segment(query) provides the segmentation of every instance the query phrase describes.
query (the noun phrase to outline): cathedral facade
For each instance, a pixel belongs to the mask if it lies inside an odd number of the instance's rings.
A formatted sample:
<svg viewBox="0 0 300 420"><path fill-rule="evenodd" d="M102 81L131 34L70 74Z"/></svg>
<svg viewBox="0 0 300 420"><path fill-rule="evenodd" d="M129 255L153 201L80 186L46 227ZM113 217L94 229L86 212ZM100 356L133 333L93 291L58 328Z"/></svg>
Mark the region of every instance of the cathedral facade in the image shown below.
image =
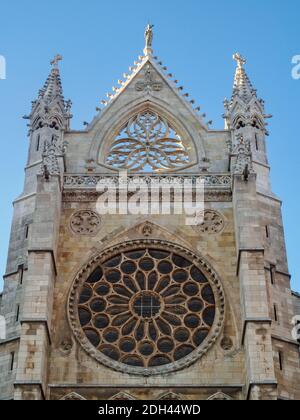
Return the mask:
<svg viewBox="0 0 300 420"><path fill-rule="evenodd" d="M49 77L32 105L29 121L29 149L23 194L14 201L14 213L3 292L0 301L0 314L5 317L6 333L0 341L0 399L29 400L224 400L300 399L300 370L299 347L293 328L300 313L300 296L291 291L281 211L281 202L272 191L266 145L268 115L245 70L245 60L238 53L234 57L237 63L231 99L224 102L225 130L214 130L194 102L153 53L153 29L150 24L145 33L146 45L143 53L102 103L95 118L81 132L70 129L72 103L64 98L58 63L62 57L55 57ZM179 211L178 191L174 193L174 185L191 190L192 204L195 200L193 187L202 184L204 206L197 223L187 223L186 215ZM151 196L151 209L147 212L127 210L135 196L133 185L141 181L139 205ZM115 214L98 211L112 198L119 202ZM170 184L169 214L163 203L164 189ZM147 188L153 183L157 187L150 193Z"/></svg>

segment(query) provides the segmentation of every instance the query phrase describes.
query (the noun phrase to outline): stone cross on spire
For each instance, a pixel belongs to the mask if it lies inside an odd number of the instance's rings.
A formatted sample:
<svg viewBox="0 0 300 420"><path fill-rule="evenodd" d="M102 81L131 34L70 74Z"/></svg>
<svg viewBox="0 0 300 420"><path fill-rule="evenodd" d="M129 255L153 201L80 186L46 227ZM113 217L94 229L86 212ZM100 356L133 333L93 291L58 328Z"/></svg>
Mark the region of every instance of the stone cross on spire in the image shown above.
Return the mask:
<svg viewBox="0 0 300 420"><path fill-rule="evenodd" d="M236 53L233 55L233 59L237 62L239 68L242 68L246 63L247 62L245 58L240 55L242 54Z"/></svg>
<svg viewBox="0 0 300 420"><path fill-rule="evenodd" d="M58 54L53 58L55 59L51 60L50 64L54 67L52 68L57 68L58 66L59 61L62 61L63 59L63 57L59 54Z"/></svg>
<svg viewBox="0 0 300 420"><path fill-rule="evenodd" d="M145 47L144 52L145 56L147 56L152 55L153 51L152 47L153 39L153 31L154 25L153 25L149 23L146 28L145 33Z"/></svg>

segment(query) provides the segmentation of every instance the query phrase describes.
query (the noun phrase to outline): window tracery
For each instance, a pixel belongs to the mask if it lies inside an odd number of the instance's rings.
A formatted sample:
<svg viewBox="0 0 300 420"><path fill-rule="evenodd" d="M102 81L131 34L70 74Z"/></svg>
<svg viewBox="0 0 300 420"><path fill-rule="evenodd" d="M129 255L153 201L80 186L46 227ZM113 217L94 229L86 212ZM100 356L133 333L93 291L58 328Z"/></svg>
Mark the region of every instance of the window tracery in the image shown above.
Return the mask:
<svg viewBox="0 0 300 420"><path fill-rule="evenodd" d="M98 264L88 265L89 275L80 274L81 281L76 281L70 296L70 320L75 334L83 346L93 357L107 365L123 372L148 375L177 370L194 361L208 350L219 334L224 316L224 301L222 289L216 277L217 289L213 288L210 277L215 275L210 271L209 278L189 253L185 255L176 251L165 243L159 246L157 241L141 240L134 246L126 247L119 252L108 253Z"/></svg>
<svg viewBox="0 0 300 420"><path fill-rule="evenodd" d="M146 110L131 118L115 139L106 158L106 164L116 169L124 170L148 172L157 172L165 170L176 170L187 166L190 162L189 154L179 134L170 125L167 120L151 110Z"/></svg>

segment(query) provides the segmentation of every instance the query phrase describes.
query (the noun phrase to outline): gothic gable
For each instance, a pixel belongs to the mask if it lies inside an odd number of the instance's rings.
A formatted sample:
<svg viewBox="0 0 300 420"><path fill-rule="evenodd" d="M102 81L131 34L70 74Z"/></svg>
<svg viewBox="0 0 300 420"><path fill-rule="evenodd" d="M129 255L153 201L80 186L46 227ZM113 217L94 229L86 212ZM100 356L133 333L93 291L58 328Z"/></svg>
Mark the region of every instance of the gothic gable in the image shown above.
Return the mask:
<svg viewBox="0 0 300 420"><path fill-rule="evenodd" d="M102 166L113 169L111 153L115 152L113 156L113 163L117 164L115 170L121 169L136 170L144 173L143 166L139 166L137 162L127 164L123 163L133 150L141 149L143 156L147 155L153 166L153 171L170 170L174 171L197 165L205 160L206 155L204 147L203 138L207 131L205 124L202 119L193 108L192 104L182 94L175 84L168 79L153 58L144 59L140 65L127 81L122 84L120 89L115 89L115 93L111 97L106 106L90 125L89 130L93 137L89 153L89 159ZM147 115L152 117L148 122L148 131L141 123ZM117 141L124 140L124 130L127 142L124 147ZM116 142L120 149L112 150ZM138 156L129 156L134 160Z"/></svg>
<svg viewBox="0 0 300 420"><path fill-rule="evenodd" d="M227 395L222 392L217 392L217 393L208 398L208 400L232 400L232 398L231 397Z"/></svg>
<svg viewBox="0 0 300 420"><path fill-rule="evenodd" d="M125 392L121 392L117 394L110 398L110 400L115 401L124 401L128 400L128 401L132 400L132 401L137 399L135 398L129 394Z"/></svg>
<svg viewBox="0 0 300 420"><path fill-rule="evenodd" d="M63 400L71 400L69 401L78 400L85 400L85 398L84 398L80 395L74 392L68 394L62 398L60 399Z"/></svg>

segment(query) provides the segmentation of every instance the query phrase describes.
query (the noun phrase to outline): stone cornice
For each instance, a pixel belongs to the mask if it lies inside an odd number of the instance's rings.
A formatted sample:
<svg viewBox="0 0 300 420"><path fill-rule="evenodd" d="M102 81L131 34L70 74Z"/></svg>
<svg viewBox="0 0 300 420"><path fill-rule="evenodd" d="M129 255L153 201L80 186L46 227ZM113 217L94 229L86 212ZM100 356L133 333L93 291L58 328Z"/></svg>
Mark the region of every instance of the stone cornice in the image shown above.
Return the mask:
<svg viewBox="0 0 300 420"><path fill-rule="evenodd" d="M84 203L92 202L96 202L101 195L102 194L94 189L87 190L81 189L68 189L63 191L63 202L86 202ZM232 202L232 196L231 191L227 190L216 190L212 189L205 192L205 197L204 195L205 202ZM172 194L169 195L172 203L174 199Z"/></svg>
<svg viewBox="0 0 300 420"><path fill-rule="evenodd" d="M231 202L232 198L231 183L232 179L230 174L172 174L166 174L162 175L128 175L128 182L138 179L143 179L149 187L152 180L169 183L171 185L184 186L185 181L191 180L191 185L195 186L199 180L204 180L205 190L205 201L210 202ZM68 174L64 176L64 184L63 201L68 202L96 202L102 192L97 192L96 188L98 183L107 179L118 189L119 183L119 179L118 175L112 174L95 175L77 174ZM132 192L128 192L129 196L133 194ZM173 200L172 193L171 194L171 200Z"/></svg>
<svg viewBox="0 0 300 420"><path fill-rule="evenodd" d="M190 174L167 174L161 175L153 174L135 175L128 175L128 182L137 179L142 179L149 185L153 179L170 183L174 182L175 184L183 185L185 181L191 179L194 186L198 180L204 180L205 188L214 188L227 189L231 190L231 186L232 178L230 174ZM119 176L115 174L91 175L81 174L66 174L64 177L64 189L87 189L96 188L97 184L103 180L108 179L116 185L118 185L119 180Z"/></svg>
<svg viewBox="0 0 300 420"><path fill-rule="evenodd" d="M242 389L246 384L227 384L215 383L217 384L209 383L205 383L197 385L193 384L176 384L170 383L165 385L163 384L143 384L138 382L135 384L119 384L113 385L105 384L101 384L101 388L108 389L117 389L121 388L132 389L171 389L182 389L180 388L189 389ZM98 389L100 385L96 384L74 384L68 383L64 384L58 383L50 384L47 386L51 389Z"/></svg>

